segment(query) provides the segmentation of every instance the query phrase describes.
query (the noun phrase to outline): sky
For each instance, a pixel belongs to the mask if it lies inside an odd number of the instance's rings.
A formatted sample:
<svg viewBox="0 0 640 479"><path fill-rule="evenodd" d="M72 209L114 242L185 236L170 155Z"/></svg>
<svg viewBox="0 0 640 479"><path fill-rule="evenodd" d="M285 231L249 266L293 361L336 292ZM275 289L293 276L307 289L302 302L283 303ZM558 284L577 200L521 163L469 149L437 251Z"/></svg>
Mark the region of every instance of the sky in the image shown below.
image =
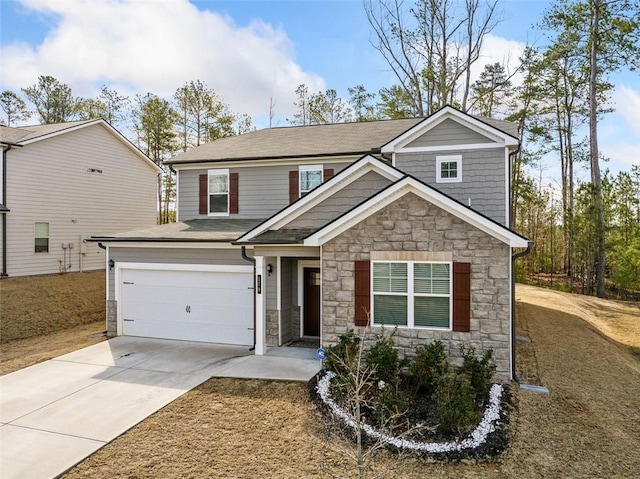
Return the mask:
<svg viewBox="0 0 640 479"><path fill-rule="evenodd" d="M36 82L39 75L50 75L69 85L76 96L95 97L103 84L129 97L149 92L170 99L177 88L189 81L199 79L218 92L234 112L251 114L258 129L268 126L270 98L275 102L275 125L286 126L294 112L295 88L304 82L312 92L333 88L344 98L348 98L347 88L360 84L373 92L394 83L394 76L381 56L371 45L371 32L361 0L241 0L231 1L201 0L0 0L0 89L17 91ZM640 163L640 77L637 72L617 74L612 78L616 86L612 99L615 110L600 123L601 152L612 160L604 164L615 173ZM525 44L541 46L545 44L545 33L536 26L550 2L543 0L500 0L500 24L486 38L481 58L472 72L477 76L486 63L501 61L514 64ZM589 177L586 169L581 177Z"/></svg>

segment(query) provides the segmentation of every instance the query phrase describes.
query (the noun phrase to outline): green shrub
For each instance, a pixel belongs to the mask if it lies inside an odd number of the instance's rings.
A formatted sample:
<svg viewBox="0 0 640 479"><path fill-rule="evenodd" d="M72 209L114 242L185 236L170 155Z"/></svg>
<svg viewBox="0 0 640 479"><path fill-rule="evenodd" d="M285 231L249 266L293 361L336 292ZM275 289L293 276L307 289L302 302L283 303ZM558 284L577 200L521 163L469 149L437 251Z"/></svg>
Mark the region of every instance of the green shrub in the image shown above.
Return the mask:
<svg viewBox="0 0 640 479"><path fill-rule="evenodd" d="M496 370L496 366L493 357L493 350L489 349L482 356L482 358L478 359L475 348L472 346L468 348L462 348L463 364L458 373L467 375L474 393L474 404L479 408L482 406L487 396L494 375Z"/></svg>
<svg viewBox="0 0 640 479"><path fill-rule="evenodd" d="M349 373L357 360L359 346L361 339L357 336L353 330L349 330L348 332L340 336L337 344L328 347L326 351L326 358L324 364L325 369L335 372L339 376L343 376Z"/></svg>
<svg viewBox="0 0 640 479"><path fill-rule="evenodd" d="M435 390L437 380L448 371L449 367L445 351L444 345L440 340L436 340L428 344L420 346L416 349L414 358L410 366L410 370L417 383L418 388L428 395L431 395Z"/></svg>
<svg viewBox="0 0 640 479"><path fill-rule="evenodd" d="M370 348L366 355L366 365L374 372L376 380L391 384L396 386L401 362L398 355L398 351L395 349L393 339L395 331L388 337L385 337L384 332L377 336L376 341Z"/></svg>
<svg viewBox="0 0 640 479"><path fill-rule="evenodd" d="M383 425L387 427L392 427L392 419L396 419L406 411L407 407L407 399L400 388L396 385L383 381L378 381L373 389L376 391L371 396L369 406L372 408L375 415L376 424Z"/></svg>
<svg viewBox="0 0 640 479"><path fill-rule="evenodd" d="M474 405L475 393L471 385L470 378L465 374L447 373L437 378L436 388L433 398L435 405L439 423L439 428L446 433L462 434L468 428L477 424L481 417L481 413L476 411Z"/></svg>

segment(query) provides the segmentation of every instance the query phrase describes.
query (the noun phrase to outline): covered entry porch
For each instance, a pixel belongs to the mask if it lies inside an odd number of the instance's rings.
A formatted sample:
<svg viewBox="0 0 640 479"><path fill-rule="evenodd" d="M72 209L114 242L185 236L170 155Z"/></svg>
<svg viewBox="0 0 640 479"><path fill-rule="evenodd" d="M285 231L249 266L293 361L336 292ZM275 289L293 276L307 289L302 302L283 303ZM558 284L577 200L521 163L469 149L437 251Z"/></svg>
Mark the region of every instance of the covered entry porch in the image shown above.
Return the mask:
<svg viewBox="0 0 640 479"><path fill-rule="evenodd" d="M255 272L255 297L256 331L255 354L262 355L267 354L267 348L273 348L292 344L298 346L319 347L321 340L322 330L321 297L322 299L320 247L291 246L254 246Z"/></svg>

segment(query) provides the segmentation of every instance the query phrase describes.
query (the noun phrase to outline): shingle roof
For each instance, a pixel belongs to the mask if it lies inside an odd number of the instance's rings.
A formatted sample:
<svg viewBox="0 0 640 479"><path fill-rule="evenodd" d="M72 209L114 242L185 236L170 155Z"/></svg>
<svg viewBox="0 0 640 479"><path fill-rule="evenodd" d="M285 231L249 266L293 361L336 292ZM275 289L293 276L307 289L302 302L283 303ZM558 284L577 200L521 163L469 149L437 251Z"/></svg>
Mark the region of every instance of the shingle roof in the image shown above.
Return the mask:
<svg viewBox="0 0 640 479"><path fill-rule="evenodd" d="M18 143L33 139L38 137L65 130L86 123L93 122L96 120L84 120L78 121L52 124L23 126L17 127L0 127L0 142L4 141L12 143Z"/></svg>
<svg viewBox="0 0 640 479"><path fill-rule="evenodd" d="M328 156L344 154L365 154L393 139L423 120L421 117L412 119L390 120L291 127L270 128L218 140L197 147L171 159L167 163L176 164L212 160L263 159L308 156Z"/></svg>
<svg viewBox="0 0 640 479"><path fill-rule="evenodd" d="M144 229L102 236L92 236L90 241L117 242L137 241L196 242L228 242L233 241L263 221L263 219L210 218L212 219L196 219L156 226Z"/></svg>
<svg viewBox="0 0 640 479"><path fill-rule="evenodd" d="M27 131L29 130L10 127L0 126L0 142L17 143L25 136L31 132Z"/></svg>
<svg viewBox="0 0 640 479"><path fill-rule="evenodd" d="M316 232L320 227L314 228L284 228L276 230L269 230L247 241L247 243L268 244L298 244L303 242L304 238Z"/></svg>
<svg viewBox="0 0 640 479"><path fill-rule="evenodd" d="M219 139L190 150L167 161L168 164L174 164L249 159L269 159L317 156L352 155L363 155L371 152L391 141L424 120L424 118L405 119L304 126L269 128L227 138ZM518 137L517 125L511 122L471 115L475 118L516 138Z"/></svg>

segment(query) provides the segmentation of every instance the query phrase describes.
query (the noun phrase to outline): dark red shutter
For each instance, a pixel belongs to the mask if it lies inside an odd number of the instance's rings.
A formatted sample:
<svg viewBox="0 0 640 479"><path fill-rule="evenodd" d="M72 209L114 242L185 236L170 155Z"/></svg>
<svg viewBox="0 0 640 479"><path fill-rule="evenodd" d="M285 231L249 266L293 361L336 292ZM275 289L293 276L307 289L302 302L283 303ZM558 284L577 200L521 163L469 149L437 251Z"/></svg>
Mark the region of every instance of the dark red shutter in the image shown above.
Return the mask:
<svg viewBox="0 0 640 479"><path fill-rule="evenodd" d="M329 179L333 176L334 176L334 169L324 169L323 176L323 181L327 181Z"/></svg>
<svg viewBox="0 0 640 479"><path fill-rule="evenodd" d="M199 177L199 214L204 215L208 214L208 174L200 174Z"/></svg>
<svg viewBox="0 0 640 479"><path fill-rule="evenodd" d="M471 264L454 262L453 265L453 331L466 332L470 331L471 295L470 290Z"/></svg>
<svg viewBox="0 0 640 479"><path fill-rule="evenodd" d="M299 174L298 170L294 170L289 172L289 200L291 204L299 198Z"/></svg>
<svg viewBox="0 0 640 479"><path fill-rule="evenodd" d="M238 214L238 191L239 173L229 173L229 214Z"/></svg>
<svg viewBox="0 0 640 479"><path fill-rule="evenodd" d="M369 314L371 310L370 287L370 261L355 261L355 307L354 322L355 326L367 326L369 323Z"/></svg>

